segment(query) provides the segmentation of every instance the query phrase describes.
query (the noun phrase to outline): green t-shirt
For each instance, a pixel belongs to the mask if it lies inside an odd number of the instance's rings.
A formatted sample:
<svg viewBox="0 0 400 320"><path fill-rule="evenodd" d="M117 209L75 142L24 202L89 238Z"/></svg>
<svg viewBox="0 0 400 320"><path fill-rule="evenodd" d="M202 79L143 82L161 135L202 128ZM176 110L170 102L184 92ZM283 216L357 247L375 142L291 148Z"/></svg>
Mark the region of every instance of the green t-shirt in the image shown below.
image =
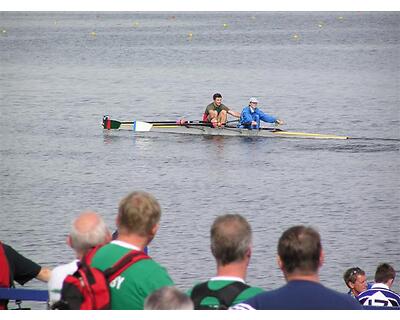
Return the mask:
<svg viewBox="0 0 400 320"><path fill-rule="evenodd" d="M264 292L264 290L260 288L256 287L249 287L241 292L235 299L232 304L233 305L240 303L254 296ZM227 286L235 281L231 280L210 280L207 282L209 290L214 290L216 291ZM219 306L219 302L217 298L213 297L205 297L199 304L205 306L213 307L217 308ZM192 291L194 287L186 293L190 296Z"/></svg>
<svg viewBox="0 0 400 320"><path fill-rule="evenodd" d="M224 110L228 112L229 110L230 109L223 104L221 104L221 105L217 107L213 101L212 103L211 103L206 107L205 114L207 114L208 115L210 110L214 110L218 112L216 113L220 113L223 109Z"/></svg>
<svg viewBox="0 0 400 320"><path fill-rule="evenodd" d="M152 259L145 259L137 262L128 268L110 283L111 295L111 309L116 310L143 310L146 297L154 291L165 286L173 286L174 284L167 272L166 269L157 263ZM122 246L117 242L113 241L98 250L92 260L91 265L103 271L114 264L125 254L132 250L128 247Z"/></svg>

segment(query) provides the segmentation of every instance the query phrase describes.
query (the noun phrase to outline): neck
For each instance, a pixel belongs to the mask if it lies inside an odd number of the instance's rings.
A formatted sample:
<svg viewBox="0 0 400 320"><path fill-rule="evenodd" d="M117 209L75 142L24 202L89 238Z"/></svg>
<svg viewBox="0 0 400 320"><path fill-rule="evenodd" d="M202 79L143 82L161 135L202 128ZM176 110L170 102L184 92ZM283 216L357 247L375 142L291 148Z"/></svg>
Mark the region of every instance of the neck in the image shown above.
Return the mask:
<svg viewBox="0 0 400 320"><path fill-rule="evenodd" d="M352 294L357 297L357 296L361 293L355 290L355 289L351 289Z"/></svg>
<svg viewBox="0 0 400 320"><path fill-rule="evenodd" d="M318 273L307 274L293 273L291 274L285 274L285 278L287 282L291 281L296 280L310 281L319 283L320 281Z"/></svg>
<svg viewBox="0 0 400 320"><path fill-rule="evenodd" d="M235 262L225 265L218 264L217 267L217 276L225 276L238 277L244 280L246 279L248 262L244 260L245 261Z"/></svg>
<svg viewBox="0 0 400 320"><path fill-rule="evenodd" d="M119 234L117 238L117 240L119 240L135 246L139 248L141 249L139 250L144 250L145 247L149 244L151 240L147 237L140 236L135 234Z"/></svg>

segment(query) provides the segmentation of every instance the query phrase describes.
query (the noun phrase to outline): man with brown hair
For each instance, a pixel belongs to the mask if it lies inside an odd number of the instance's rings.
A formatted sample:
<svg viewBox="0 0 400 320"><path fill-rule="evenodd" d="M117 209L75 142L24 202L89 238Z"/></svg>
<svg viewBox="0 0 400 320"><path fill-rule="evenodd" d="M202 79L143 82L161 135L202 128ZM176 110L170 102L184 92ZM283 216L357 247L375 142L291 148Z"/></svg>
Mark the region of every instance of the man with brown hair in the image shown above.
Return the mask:
<svg viewBox="0 0 400 320"><path fill-rule="evenodd" d="M118 234L117 239L112 241L98 250L92 260L92 266L104 270L115 264L119 259L132 250L141 251L150 243L155 236L159 227L159 223L161 215L161 209L156 199L148 193L144 192L132 192L122 199L119 206L117 221ZM131 265L110 283L111 295L111 309L123 309L140 310L144 308L144 302L147 296L156 290L164 286L171 286L174 284L167 272L166 269L149 257Z"/></svg>
<svg viewBox="0 0 400 320"><path fill-rule="evenodd" d="M205 282L195 285L189 294L194 302L195 309L226 309L231 306L263 292L262 288L251 287L245 283L245 280L252 250L252 231L250 225L245 218L238 214L226 214L216 218L211 228L211 250L217 264L217 275L209 280Z"/></svg>
<svg viewBox="0 0 400 320"><path fill-rule="evenodd" d="M240 119L240 113L232 110L228 107L222 104L222 95L219 93L215 93L213 96L213 101L207 106L203 115L203 121L207 122L211 122L214 127L220 127L226 124L228 114Z"/></svg>
<svg viewBox="0 0 400 320"><path fill-rule="evenodd" d="M386 307L400 307L400 295L391 290L396 274L396 272L390 264L386 263L382 263L377 267L375 275L375 282L370 289L363 292L357 297L360 303L365 306Z"/></svg>
<svg viewBox="0 0 400 320"><path fill-rule="evenodd" d="M354 268L350 268L344 273L343 277L344 281L349 289L350 289L348 293L352 297L356 298L359 294L367 289L367 286L366 275L364 271L358 267L352 267Z"/></svg>
<svg viewBox="0 0 400 320"><path fill-rule="evenodd" d="M299 226L295 226L285 231L281 236L278 243L278 253L277 262L285 277L287 284L281 288L260 294L232 308L235 309L283 310L319 310L342 309L362 309L362 306L354 299L346 295L327 288L322 285L319 280L319 269L322 265L324 260L324 254L322 247L319 233L311 227Z"/></svg>

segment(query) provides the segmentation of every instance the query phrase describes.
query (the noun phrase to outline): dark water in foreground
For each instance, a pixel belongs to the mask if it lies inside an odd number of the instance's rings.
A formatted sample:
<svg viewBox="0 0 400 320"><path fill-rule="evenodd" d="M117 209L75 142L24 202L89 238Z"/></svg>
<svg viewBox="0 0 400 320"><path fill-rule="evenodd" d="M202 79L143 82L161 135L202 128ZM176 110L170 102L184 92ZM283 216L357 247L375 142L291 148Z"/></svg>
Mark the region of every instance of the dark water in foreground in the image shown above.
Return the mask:
<svg viewBox="0 0 400 320"><path fill-rule="evenodd" d="M385 261L400 269L399 208L399 141L375 138L399 138L399 13L220 13L216 14L174 13L2 13L0 17L0 35L1 150L1 214L0 238L41 264L53 266L70 261L74 256L65 243L71 219L84 209L98 210L113 230L118 201L131 190L148 190L158 198L163 209L161 228L151 247L153 257L167 267L179 287L186 290L195 282L213 276L216 269L209 250L208 229L217 215L232 212L241 213L250 221L254 231L254 250L248 276L250 284L272 289L284 284L275 262L276 246L280 234L287 228L300 223L314 226L320 231L326 254L325 264L321 270L321 280L329 287L345 292L342 274L346 269L355 265L365 269L370 280L378 263ZM216 91L222 92L226 104L238 111L251 95L258 97L264 110L286 120L285 129L373 138L368 140L328 141L285 139L214 138L160 134L135 137L129 132L103 133L99 124L104 113L122 120L170 120L184 116L196 121ZM44 288L36 280L29 287ZM398 279L393 289L400 291Z"/></svg>

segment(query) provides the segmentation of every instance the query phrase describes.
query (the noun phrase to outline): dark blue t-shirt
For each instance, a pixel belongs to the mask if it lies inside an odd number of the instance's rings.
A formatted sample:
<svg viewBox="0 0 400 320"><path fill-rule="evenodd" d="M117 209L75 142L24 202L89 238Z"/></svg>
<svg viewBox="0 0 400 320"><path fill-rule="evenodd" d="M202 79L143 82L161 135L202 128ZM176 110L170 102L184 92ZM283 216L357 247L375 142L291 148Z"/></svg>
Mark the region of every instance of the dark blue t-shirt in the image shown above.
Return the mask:
<svg viewBox="0 0 400 320"><path fill-rule="evenodd" d="M232 309L246 309L269 310L354 310L363 309L361 305L353 298L345 294L340 293L325 287L319 283L309 281L297 280L290 281L284 286L275 290L264 292L233 307Z"/></svg>

